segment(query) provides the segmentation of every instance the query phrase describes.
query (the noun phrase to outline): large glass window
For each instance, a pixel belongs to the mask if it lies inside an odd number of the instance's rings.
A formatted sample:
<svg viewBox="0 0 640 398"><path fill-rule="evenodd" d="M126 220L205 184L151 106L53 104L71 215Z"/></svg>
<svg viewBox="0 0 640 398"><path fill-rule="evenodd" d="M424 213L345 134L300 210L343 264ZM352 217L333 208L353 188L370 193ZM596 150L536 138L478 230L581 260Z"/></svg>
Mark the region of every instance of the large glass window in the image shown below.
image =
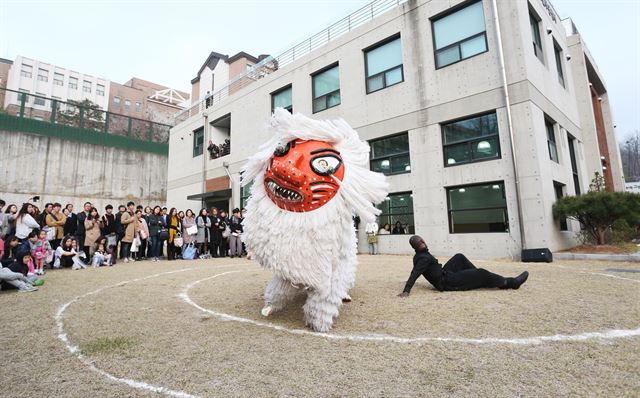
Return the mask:
<svg viewBox="0 0 640 398"><path fill-rule="evenodd" d="M21 71L21 76L24 77L28 78L32 78L32 73L33 67L30 65L22 64Z"/></svg>
<svg viewBox="0 0 640 398"><path fill-rule="evenodd" d="M339 66L337 65L326 70L320 72L312 76L313 94L313 113L317 112L339 105L341 102L340 93Z"/></svg>
<svg viewBox="0 0 640 398"><path fill-rule="evenodd" d="M400 36L373 48L365 51L366 79L367 94L404 81L403 70L403 65L401 41Z"/></svg>
<svg viewBox="0 0 640 398"><path fill-rule="evenodd" d="M496 112L488 114L474 117L442 125L443 141L443 147L445 166L449 166L497 158L501 158L499 139L499 133Z"/></svg>
<svg viewBox="0 0 640 398"><path fill-rule="evenodd" d="M545 125L547 136L548 148L550 159L559 164L557 149L555 134L554 129L554 123L546 118L545 120Z"/></svg>
<svg viewBox="0 0 640 398"><path fill-rule="evenodd" d="M574 184L575 194L580 195L581 193L578 170L577 160L575 151L576 141L574 137L569 134L567 134L571 165Z"/></svg>
<svg viewBox="0 0 640 398"><path fill-rule="evenodd" d="M39 81L48 82L48 70L41 68L38 69L38 73L37 80Z"/></svg>
<svg viewBox="0 0 640 398"><path fill-rule="evenodd" d="M559 81L562 86L565 87L564 75L563 72L562 51L562 50L558 43L554 40L554 52L557 72Z"/></svg>
<svg viewBox="0 0 640 398"><path fill-rule="evenodd" d="M241 209L245 207L246 207L247 201L250 196L251 190L252 184L253 186L253 181L251 181L247 186L241 187L240 202L240 207Z"/></svg>
<svg viewBox="0 0 640 398"><path fill-rule="evenodd" d="M100 84L97 84L96 91L97 95L102 96L104 96L105 92L105 86Z"/></svg>
<svg viewBox="0 0 640 398"><path fill-rule="evenodd" d="M534 12L530 10L529 15L532 36L532 40L534 53L540 60L540 61L544 62L541 38L539 24L540 26L540 19Z"/></svg>
<svg viewBox="0 0 640 398"><path fill-rule="evenodd" d="M119 108L121 103L121 101L120 97L114 97L113 101L114 105L114 107Z"/></svg>
<svg viewBox="0 0 640 398"><path fill-rule="evenodd" d="M378 221L380 228L383 228L385 224L390 224L391 234L415 234L415 229L412 192L404 192L402 193L392 193L381 203L377 206L381 211Z"/></svg>
<svg viewBox="0 0 640 398"><path fill-rule="evenodd" d="M370 141L370 167L372 171L380 172L386 175L405 173L411 172L411 167L409 149L408 133L401 134Z"/></svg>
<svg viewBox="0 0 640 398"><path fill-rule="evenodd" d="M131 103L130 100L126 99L125 99L124 103L124 107L125 111L130 111L131 107Z"/></svg>
<svg viewBox="0 0 640 398"><path fill-rule="evenodd" d="M72 89L77 89L78 87L78 78L74 77L69 77L69 88Z"/></svg>
<svg viewBox="0 0 640 398"><path fill-rule="evenodd" d="M449 218L450 233L472 233L505 232L509 230L507 209L504 182L496 182L477 185L470 185L447 188Z"/></svg>
<svg viewBox="0 0 640 398"><path fill-rule="evenodd" d="M281 107L285 109L291 113L293 113L292 102L292 87L290 84L289 86L281 89L271 94L271 98L272 104L271 111L273 112L276 108Z"/></svg>
<svg viewBox="0 0 640 398"><path fill-rule="evenodd" d="M558 200L564 196L565 184L555 181L553 181L554 188L556 199L557 200ZM568 230L567 219L565 218L560 220L559 221L559 229L562 231L566 231Z"/></svg>
<svg viewBox="0 0 640 398"><path fill-rule="evenodd" d="M435 51L436 68L440 68L457 62L473 56L487 51L487 43L486 38L484 13L482 1L479 1L433 21L432 26L434 39Z"/></svg>
<svg viewBox="0 0 640 398"><path fill-rule="evenodd" d="M196 129L193 133L194 140L193 141L193 157L195 157L199 156L203 154L204 144L204 128Z"/></svg>
<svg viewBox="0 0 640 398"><path fill-rule="evenodd" d="M61 73L54 72L54 85L63 86L64 75Z"/></svg>
<svg viewBox="0 0 640 398"><path fill-rule="evenodd" d="M19 89L20 93L17 93L17 102L20 103L24 100L25 104L29 102L29 90L21 89Z"/></svg>
<svg viewBox="0 0 640 398"><path fill-rule="evenodd" d="M91 93L92 89L92 83L89 81L84 80L83 83L83 92Z"/></svg>
<svg viewBox="0 0 640 398"><path fill-rule="evenodd" d="M45 97L44 99L45 94L43 93L36 92L36 94L39 96L34 96L34 105L44 106L46 103Z"/></svg>

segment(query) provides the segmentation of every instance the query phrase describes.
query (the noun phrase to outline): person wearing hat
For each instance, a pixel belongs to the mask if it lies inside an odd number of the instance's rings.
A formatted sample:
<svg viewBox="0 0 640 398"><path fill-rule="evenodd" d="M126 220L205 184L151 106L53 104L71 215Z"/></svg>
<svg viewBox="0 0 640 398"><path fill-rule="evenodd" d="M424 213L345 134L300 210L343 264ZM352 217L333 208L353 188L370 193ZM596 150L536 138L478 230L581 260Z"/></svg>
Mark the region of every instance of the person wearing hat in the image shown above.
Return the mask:
<svg viewBox="0 0 640 398"><path fill-rule="evenodd" d="M410 238L409 242L416 253L413 259L413 268L409 278L406 283L403 292L397 296L402 297L407 297L416 281L422 274L438 291L460 291L484 288L517 289L528 279L528 272L524 271L515 278L506 278L481 268L476 268L464 255L459 253L453 256L444 266L440 265L437 259L430 254L427 245L422 237L415 235Z"/></svg>

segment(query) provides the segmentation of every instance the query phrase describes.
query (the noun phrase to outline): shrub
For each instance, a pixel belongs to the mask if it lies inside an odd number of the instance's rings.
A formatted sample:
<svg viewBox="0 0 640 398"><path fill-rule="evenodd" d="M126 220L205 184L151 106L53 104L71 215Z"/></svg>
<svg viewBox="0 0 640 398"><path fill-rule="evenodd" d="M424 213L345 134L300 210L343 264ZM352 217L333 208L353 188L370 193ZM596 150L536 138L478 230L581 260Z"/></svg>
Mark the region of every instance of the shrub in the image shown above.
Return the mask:
<svg viewBox="0 0 640 398"><path fill-rule="evenodd" d="M592 191L580 196L564 197L559 199L553 206L553 215L555 219L571 218L580 222L588 235L599 245L606 243L607 230L618 234L618 240L620 235L625 235L623 220L627 229L637 230L640 223L640 195L627 192ZM619 230L612 228L618 223Z"/></svg>

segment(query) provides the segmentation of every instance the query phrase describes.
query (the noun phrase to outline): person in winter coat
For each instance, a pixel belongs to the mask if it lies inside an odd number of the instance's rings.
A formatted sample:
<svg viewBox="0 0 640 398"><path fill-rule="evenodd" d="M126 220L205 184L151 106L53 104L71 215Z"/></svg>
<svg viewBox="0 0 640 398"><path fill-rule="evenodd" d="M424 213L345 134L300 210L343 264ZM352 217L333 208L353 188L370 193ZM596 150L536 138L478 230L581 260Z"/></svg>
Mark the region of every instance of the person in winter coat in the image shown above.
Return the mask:
<svg viewBox="0 0 640 398"><path fill-rule="evenodd" d="M167 260L174 260L178 251L174 244L174 239L176 235L180 233L181 229L181 222L178 216L178 212L176 208L171 208L167 216L167 225L169 232L169 238L167 242Z"/></svg>
<svg viewBox="0 0 640 398"><path fill-rule="evenodd" d="M63 212L66 217L66 221L64 227L64 236L75 236L77 228L77 215L73 213L73 204L67 204Z"/></svg>
<svg viewBox="0 0 640 398"><path fill-rule="evenodd" d="M208 243L210 239L211 220L208 216L206 208L202 208L196 220L196 224L198 228L198 232L196 237L196 241L198 245L199 254L204 255L208 250Z"/></svg>
<svg viewBox="0 0 640 398"><path fill-rule="evenodd" d="M229 225L229 220L227 214L225 210L221 210L219 214L218 221L219 221L218 230L220 234L219 253L221 257L226 257L228 254L229 245L228 247L228 235L226 238L224 235L226 230Z"/></svg>
<svg viewBox="0 0 640 398"><path fill-rule="evenodd" d="M16 204L10 204L6 209L3 216L0 237L14 236L15 232L15 221L18 211Z"/></svg>
<svg viewBox="0 0 640 398"><path fill-rule="evenodd" d="M40 226L34 217L35 209L33 205L29 203L25 203L20 210L16 218L16 232L15 236L19 239L22 240L26 239L29 234L35 229L39 229Z"/></svg>
<svg viewBox="0 0 640 398"><path fill-rule="evenodd" d="M124 235L122 239L122 245L121 249L123 253L124 262L135 261L133 258L129 258L130 254L131 245L139 229L139 224L134 214L135 206L135 202L128 202L127 207L127 211L123 213L120 220L121 224L125 229L124 231Z"/></svg>
<svg viewBox="0 0 640 398"><path fill-rule="evenodd" d="M192 210L188 209L186 212L182 222L182 236L185 244L193 243L195 240L196 234L189 234L187 231L189 228L195 225L195 216Z"/></svg>
<svg viewBox="0 0 640 398"><path fill-rule="evenodd" d="M86 258L89 259L90 257L90 246L85 245L86 237L85 226L85 222L93 206L90 202L85 202L84 206L84 210L77 215L77 220L76 237L78 245L81 246L82 251L84 251Z"/></svg>
<svg viewBox="0 0 640 398"><path fill-rule="evenodd" d="M89 214L85 220L84 224L85 232L85 237L84 246L88 247L89 255L86 259L90 259L93 254L94 245L97 240L101 235L102 222L100 219L97 209L95 207L90 210Z"/></svg>
<svg viewBox="0 0 640 398"><path fill-rule="evenodd" d="M147 248L149 240L149 233L150 233L147 220L148 217L145 217L141 212L138 220L139 224L139 237L141 242L136 258L138 260L144 260L147 252Z"/></svg>
<svg viewBox="0 0 640 398"><path fill-rule="evenodd" d="M242 220L240 209L235 208L232 213L230 220L230 227L231 233L229 237L230 256L231 258L238 257L242 257L242 246L241 235L243 231Z"/></svg>
<svg viewBox="0 0 640 398"><path fill-rule="evenodd" d="M61 212L61 203L54 203L51 213L47 215L45 220L48 227L56 229L55 238L50 243L53 250L57 249L61 241L64 236L64 226L65 226L67 217Z"/></svg>
<svg viewBox="0 0 640 398"><path fill-rule="evenodd" d="M155 206L152 214L148 218L149 236L151 247L151 254L150 256L152 261L159 261L160 254L161 250L161 242L159 238L159 231L161 228L165 228L164 220L161 213L161 206Z"/></svg>
<svg viewBox="0 0 640 398"><path fill-rule="evenodd" d="M209 216L211 220L210 250L213 257L218 257L220 250L221 233L219 229L220 220L218 216L218 210L216 207L212 207L211 212Z"/></svg>

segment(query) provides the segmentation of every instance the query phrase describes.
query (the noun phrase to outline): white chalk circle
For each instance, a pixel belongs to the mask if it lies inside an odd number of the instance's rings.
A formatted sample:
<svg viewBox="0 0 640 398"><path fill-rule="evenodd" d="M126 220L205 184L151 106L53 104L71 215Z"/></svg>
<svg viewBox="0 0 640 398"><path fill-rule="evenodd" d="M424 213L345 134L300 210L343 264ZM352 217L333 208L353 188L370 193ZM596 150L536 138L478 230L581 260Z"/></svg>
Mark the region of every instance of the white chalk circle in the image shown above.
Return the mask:
<svg viewBox="0 0 640 398"><path fill-rule="evenodd" d="M275 324L232 315L219 311L202 307L190 298L189 291L195 286L203 282L234 273L249 271L228 271L198 280L187 285L179 295L182 300L200 311L214 316L225 321L233 321L297 335L313 336L329 340L344 340L366 342L386 342L406 344L413 343L446 342L480 345L485 344L530 345L542 344L548 342L578 342L592 340L604 340L635 337L640 336L640 327L636 329L622 329L608 330L569 335L563 334L517 338L471 338L449 337L420 337L408 338L390 335L378 334L340 334L315 332L307 329L295 329ZM587 272L590 274L636 282L640 282L640 280L619 277L613 275Z"/></svg>

